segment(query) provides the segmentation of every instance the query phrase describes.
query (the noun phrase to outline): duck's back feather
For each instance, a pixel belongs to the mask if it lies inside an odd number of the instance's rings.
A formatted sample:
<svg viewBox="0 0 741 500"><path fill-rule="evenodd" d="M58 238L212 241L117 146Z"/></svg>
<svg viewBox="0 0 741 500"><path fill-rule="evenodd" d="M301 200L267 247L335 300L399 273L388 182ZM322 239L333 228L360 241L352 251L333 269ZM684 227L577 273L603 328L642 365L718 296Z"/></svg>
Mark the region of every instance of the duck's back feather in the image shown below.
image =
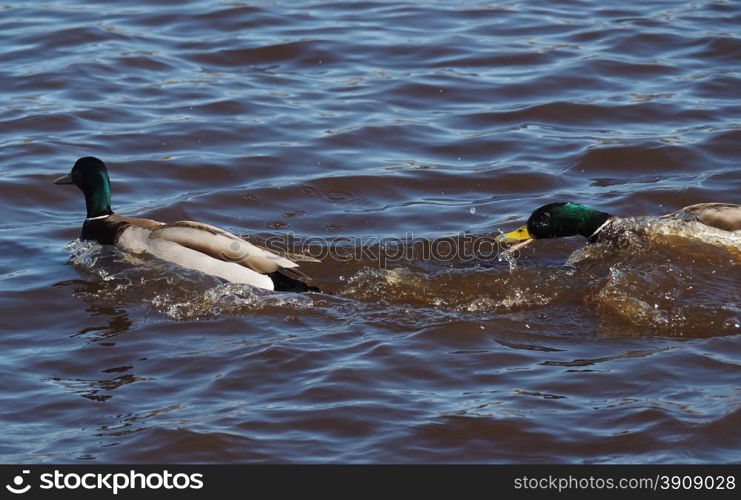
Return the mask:
<svg viewBox="0 0 741 500"><path fill-rule="evenodd" d="M219 277L234 283L243 283L271 290L275 289L274 283L270 276L257 272L236 262L230 262L216 258L197 250L163 238L152 238L148 248L148 252L161 259L189 269L193 269L210 275Z"/></svg>
<svg viewBox="0 0 741 500"><path fill-rule="evenodd" d="M726 203L702 203L685 207L676 212L662 216L662 218L676 218L682 220L696 220L708 226L727 231L741 231L741 205Z"/></svg>
<svg viewBox="0 0 741 500"><path fill-rule="evenodd" d="M208 255L216 259L241 265L249 268L259 273L271 273L284 268L293 268L299 266L296 263L254 245L230 233L210 225L191 221L181 221L173 223L166 224L152 232L150 238L154 240L162 240L169 241Z"/></svg>

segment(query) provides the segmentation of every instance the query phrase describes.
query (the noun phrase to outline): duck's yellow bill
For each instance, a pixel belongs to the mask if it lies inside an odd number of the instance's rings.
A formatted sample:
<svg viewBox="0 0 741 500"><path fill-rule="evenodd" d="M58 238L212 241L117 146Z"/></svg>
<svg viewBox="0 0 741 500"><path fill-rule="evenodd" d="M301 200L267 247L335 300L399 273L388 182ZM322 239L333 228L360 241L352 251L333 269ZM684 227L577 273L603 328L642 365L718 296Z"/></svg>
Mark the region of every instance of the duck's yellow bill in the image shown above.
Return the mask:
<svg viewBox="0 0 741 500"><path fill-rule="evenodd" d="M497 237L497 241L504 243L513 243L522 241L532 239L532 237L528 231L527 226L523 226L519 228L507 233L501 235Z"/></svg>
<svg viewBox="0 0 741 500"><path fill-rule="evenodd" d="M54 180L54 184L60 185L69 184L73 184L74 182L73 178L68 174L66 175L58 178Z"/></svg>
<svg viewBox="0 0 741 500"><path fill-rule="evenodd" d="M501 235L495 239L499 242L508 244L515 243L504 250L504 253L510 253L522 248L535 240L530 234L525 225L515 230Z"/></svg>

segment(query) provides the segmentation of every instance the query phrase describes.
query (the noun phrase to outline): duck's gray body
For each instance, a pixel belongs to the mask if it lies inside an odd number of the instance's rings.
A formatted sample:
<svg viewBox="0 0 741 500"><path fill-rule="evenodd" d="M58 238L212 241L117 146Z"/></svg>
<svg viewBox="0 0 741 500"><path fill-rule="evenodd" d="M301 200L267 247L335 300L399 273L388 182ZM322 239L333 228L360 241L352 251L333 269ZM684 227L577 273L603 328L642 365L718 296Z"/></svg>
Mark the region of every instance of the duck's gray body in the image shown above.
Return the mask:
<svg viewBox="0 0 741 500"><path fill-rule="evenodd" d="M670 218L687 221L698 221L708 226L723 230L732 232L741 231L741 205L726 203L711 202L692 205L685 207L676 212L662 216L663 219Z"/></svg>
<svg viewBox="0 0 741 500"><path fill-rule="evenodd" d="M124 251L135 254L148 253L163 260L221 278L234 283L242 283L270 290L275 290L275 283L269 274L298 267L296 263L251 244L233 234L209 225L192 221L181 221L167 224L149 219L125 217L115 214L104 217L85 220L80 238L98 241L102 244L110 244Z"/></svg>

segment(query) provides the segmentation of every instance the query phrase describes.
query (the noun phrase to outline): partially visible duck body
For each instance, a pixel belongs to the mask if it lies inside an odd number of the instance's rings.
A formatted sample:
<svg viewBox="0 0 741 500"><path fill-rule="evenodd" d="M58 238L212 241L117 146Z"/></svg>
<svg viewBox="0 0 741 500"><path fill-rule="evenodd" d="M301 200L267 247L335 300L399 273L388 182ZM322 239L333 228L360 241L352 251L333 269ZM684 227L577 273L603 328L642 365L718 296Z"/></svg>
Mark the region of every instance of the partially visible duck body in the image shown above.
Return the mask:
<svg viewBox="0 0 741 500"><path fill-rule="evenodd" d="M707 226L731 232L741 231L741 205L726 203L711 202L692 205L683 208L678 211L659 217L664 220L669 218L686 221L697 221Z"/></svg>
<svg viewBox="0 0 741 500"><path fill-rule="evenodd" d="M166 223L144 218L126 217L113 213L110 207L110 184L106 167L102 161L93 157L84 157L76 162L70 174L56 180L55 184L75 184L82 190L86 197L87 217L82 228L81 239L96 241L104 245L112 245L126 252L137 254L146 253L188 269L192 269L236 283L242 283L269 290L298 292L320 291L303 283L304 275L296 270L298 266L295 262L254 245L231 233L204 223L189 221ZM304 260L318 262L315 258L303 257Z"/></svg>
<svg viewBox="0 0 741 500"><path fill-rule="evenodd" d="M703 203L689 206L672 213L658 217L623 218L593 209L580 204L565 202L546 204L535 210L529 218L526 225L497 237L500 243L514 244L507 251L519 249L539 239L557 238L580 235L586 238L590 242L615 240L623 231L636 228L635 220L639 219L656 221L667 220L677 221L682 227L670 228L677 231L677 235L697 237L711 243L727 241L737 242L741 236L741 205L726 203ZM659 230L655 225L646 230Z"/></svg>

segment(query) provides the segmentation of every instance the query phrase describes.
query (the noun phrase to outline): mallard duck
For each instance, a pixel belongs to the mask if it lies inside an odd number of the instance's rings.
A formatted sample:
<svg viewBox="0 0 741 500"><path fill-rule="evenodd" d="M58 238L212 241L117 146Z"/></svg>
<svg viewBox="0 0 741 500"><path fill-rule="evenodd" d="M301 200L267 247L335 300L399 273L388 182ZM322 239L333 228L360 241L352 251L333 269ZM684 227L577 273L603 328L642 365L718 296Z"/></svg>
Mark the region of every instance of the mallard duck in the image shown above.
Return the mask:
<svg viewBox="0 0 741 500"><path fill-rule="evenodd" d="M590 242L597 242L603 234L608 233L611 225L620 218L579 204L567 202L545 204L534 211L524 226L499 236L497 240L502 243L514 243L507 251L514 251L538 239L556 238L580 235L586 238ZM659 217L663 219L674 219L684 221L696 221L706 226L729 232L741 231L741 205L725 203L702 203L683 208L679 211Z"/></svg>
<svg viewBox="0 0 741 500"><path fill-rule="evenodd" d="M229 232L204 223L189 221L165 223L149 219L121 216L111 211L111 192L108 171L103 161L94 157L85 157L77 160L70 173L55 180L55 184L74 184L85 194L87 212L80 238L84 240L94 240L104 245L111 245L130 253L148 253L163 260L236 283L242 283L269 290L302 292L319 290L307 285L297 278L303 276L294 270L299 264L250 243ZM319 261L305 256L302 260ZM289 276L293 272L297 277Z"/></svg>

